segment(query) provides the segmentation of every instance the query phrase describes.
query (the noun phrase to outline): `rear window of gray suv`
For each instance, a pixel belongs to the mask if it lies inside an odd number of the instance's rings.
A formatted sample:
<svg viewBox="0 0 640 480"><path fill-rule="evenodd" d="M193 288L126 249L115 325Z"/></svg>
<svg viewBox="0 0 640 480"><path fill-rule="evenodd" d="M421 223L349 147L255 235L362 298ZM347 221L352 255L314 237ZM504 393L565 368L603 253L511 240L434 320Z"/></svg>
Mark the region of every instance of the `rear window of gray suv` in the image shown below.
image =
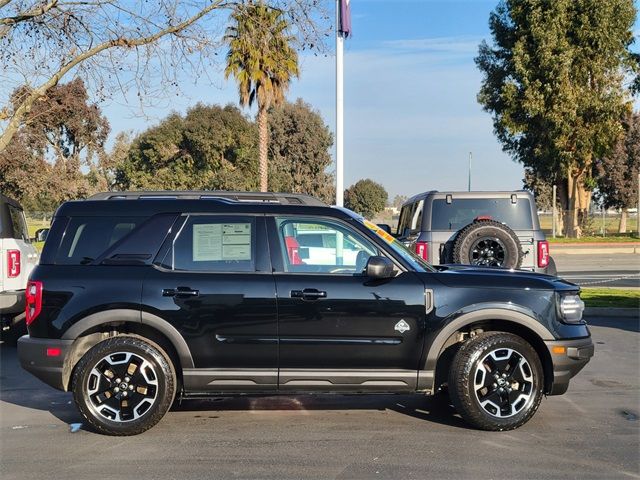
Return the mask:
<svg viewBox="0 0 640 480"><path fill-rule="evenodd" d="M436 199L432 201L431 230L458 230L473 222L477 217L489 217L493 220L508 224L513 230L532 230L531 211L530 201L519 198L514 204L509 197L502 199L453 199L451 203L447 203L445 199Z"/></svg>

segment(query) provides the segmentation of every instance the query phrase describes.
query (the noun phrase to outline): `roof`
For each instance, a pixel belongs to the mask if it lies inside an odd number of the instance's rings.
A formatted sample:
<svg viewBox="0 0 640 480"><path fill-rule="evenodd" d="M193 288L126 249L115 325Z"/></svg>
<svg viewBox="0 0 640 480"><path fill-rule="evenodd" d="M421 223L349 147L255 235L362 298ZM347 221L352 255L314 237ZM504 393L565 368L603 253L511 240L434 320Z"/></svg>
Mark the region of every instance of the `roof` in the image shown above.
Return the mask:
<svg viewBox="0 0 640 480"><path fill-rule="evenodd" d="M172 199L195 200L217 200L231 202L262 203L278 204L318 206L327 206L325 203L314 197L304 194L261 192L216 191L215 191L135 191L113 192L104 192L96 194L86 200L125 200L164 199L168 200Z"/></svg>

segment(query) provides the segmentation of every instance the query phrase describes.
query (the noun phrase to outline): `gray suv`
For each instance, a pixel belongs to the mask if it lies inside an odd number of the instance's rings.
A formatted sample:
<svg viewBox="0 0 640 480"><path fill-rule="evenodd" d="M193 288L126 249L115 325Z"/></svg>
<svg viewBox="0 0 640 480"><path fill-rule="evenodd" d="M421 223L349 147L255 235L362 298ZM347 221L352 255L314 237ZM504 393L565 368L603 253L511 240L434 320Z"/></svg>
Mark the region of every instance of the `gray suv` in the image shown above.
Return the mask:
<svg viewBox="0 0 640 480"><path fill-rule="evenodd" d="M430 191L416 195L405 202L401 210L396 236L421 257L433 264L466 264L489 267L497 267L526 270L557 275L555 264L549 253L549 245L539 224L535 199L531 193L524 191L470 192L446 192Z"/></svg>

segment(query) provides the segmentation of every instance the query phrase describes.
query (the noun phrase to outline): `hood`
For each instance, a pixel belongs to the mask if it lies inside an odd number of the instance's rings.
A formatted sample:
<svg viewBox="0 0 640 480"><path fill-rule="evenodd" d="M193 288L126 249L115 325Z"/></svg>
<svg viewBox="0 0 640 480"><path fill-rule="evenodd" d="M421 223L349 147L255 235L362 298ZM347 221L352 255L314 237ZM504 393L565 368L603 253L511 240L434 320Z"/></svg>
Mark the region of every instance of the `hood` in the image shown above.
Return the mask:
<svg viewBox="0 0 640 480"><path fill-rule="evenodd" d="M439 273L435 276L440 282L449 287L468 287L514 289L524 289L559 290L576 291L580 289L578 286L561 278L549 275L527 271L497 268L477 267L469 265L440 265L435 267Z"/></svg>

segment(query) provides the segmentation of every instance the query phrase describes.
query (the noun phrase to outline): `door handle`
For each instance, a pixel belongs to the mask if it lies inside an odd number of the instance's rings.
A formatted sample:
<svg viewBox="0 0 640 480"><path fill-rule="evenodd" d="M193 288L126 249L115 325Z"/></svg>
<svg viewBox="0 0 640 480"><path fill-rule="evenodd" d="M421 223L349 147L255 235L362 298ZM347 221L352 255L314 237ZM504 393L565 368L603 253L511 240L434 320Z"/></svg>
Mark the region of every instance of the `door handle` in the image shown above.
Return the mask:
<svg viewBox="0 0 640 480"><path fill-rule="evenodd" d="M315 300L327 297L327 292L308 288L303 290L293 290L289 293L291 298L301 298L304 300Z"/></svg>
<svg viewBox="0 0 640 480"><path fill-rule="evenodd" d="M199 290L192 289L188 287L178 287L174 289L162 289L162 296L169 297L176 297L199 296Z"/></svg>

